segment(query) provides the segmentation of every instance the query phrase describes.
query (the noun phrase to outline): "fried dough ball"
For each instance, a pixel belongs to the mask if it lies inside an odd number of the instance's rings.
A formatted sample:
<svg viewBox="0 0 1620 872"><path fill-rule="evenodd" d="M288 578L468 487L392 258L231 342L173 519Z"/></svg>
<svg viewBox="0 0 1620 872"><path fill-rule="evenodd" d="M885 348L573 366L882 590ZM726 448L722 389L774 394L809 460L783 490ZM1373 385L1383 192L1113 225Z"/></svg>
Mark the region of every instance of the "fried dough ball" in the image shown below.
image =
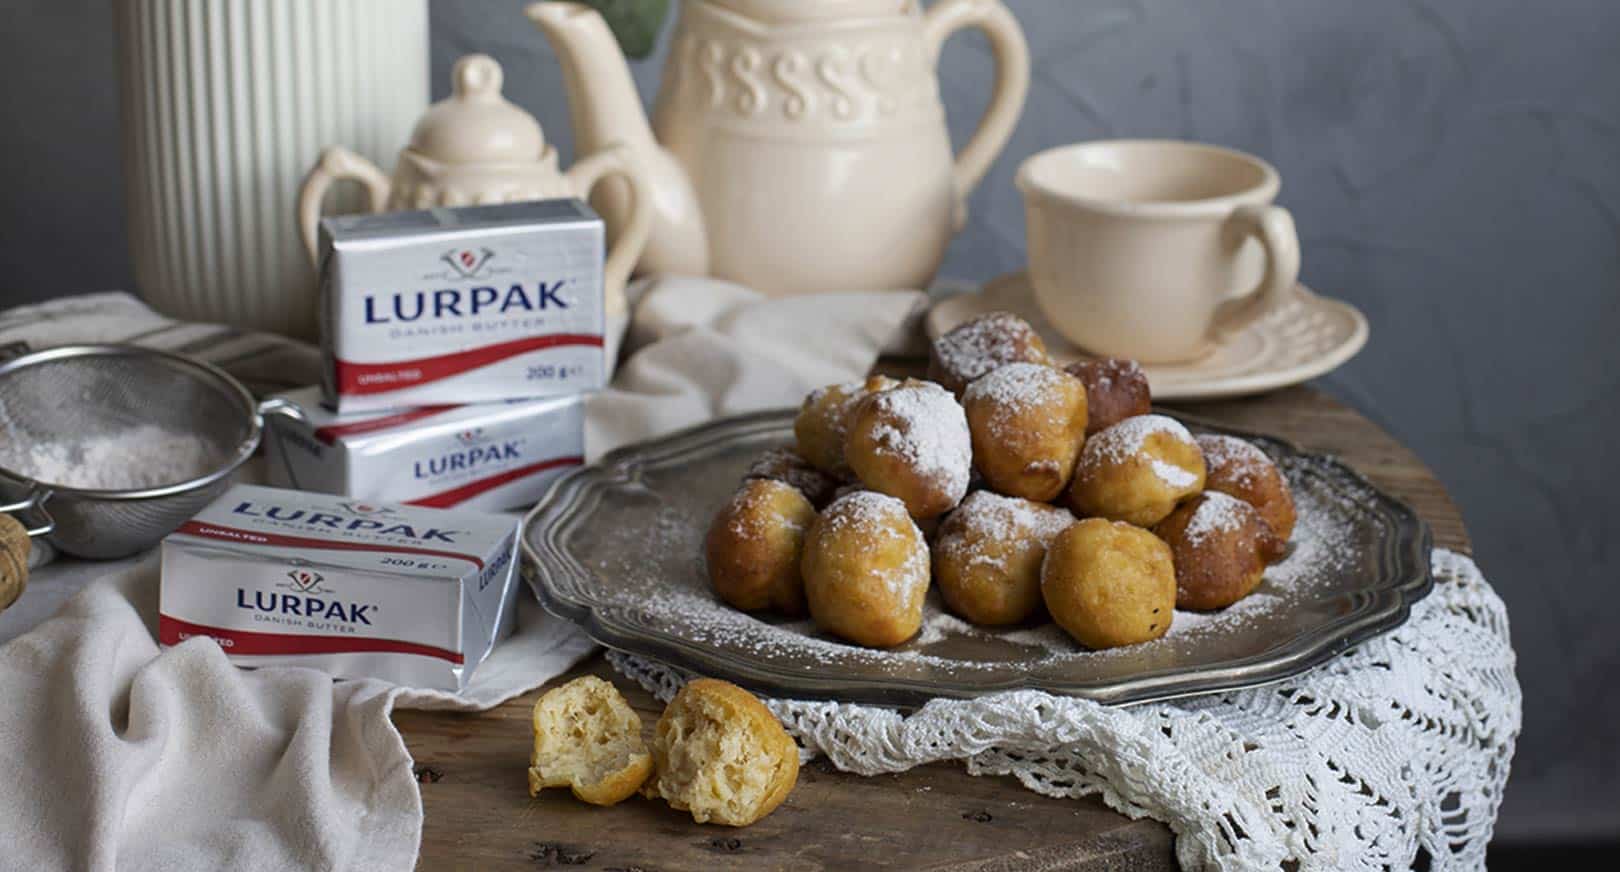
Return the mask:
<svg viewBox="0 0 1620 872"><path fill-rule="evenodd" d="M934 578L948 609L974 624L997 626L1021 623L1031 617L1041 606L1041 566L1050 540L1076 521L1070 512L1063 508L985 491L976 491L944 519L933 549Z"/></svg>
<svg viewBox="0 0 1620 872"><path fill-rule="evenodd" d="M786 448L774 448L767 451L754 461L745 474L745 480L764 479L780 481L796 488L818 509L832 501L842 482L817 468L799 455Z"/></svg>
<svg viewBox="0 0 1620 872"><path fill-rule="evenodd" d="M1039 501L1053 500L1068 484L1085 438L1088 416L1087 392L1083 381L1056 368L1032 363L1013 363L1000 367L972 383L965 392L963 402L972 437L974 465L991 488L1003 494Z"/></svg>
<svg viewBox="0 0 1620 872"><path fill-rule="evenodd" d="M1177 589L1176 606L1189 610L1223 609L1248 595L1261 583L1266 565L1280 560L1286 551L1286 541L1275 535L1254 506L1224 493L1209 491L1186 502L1153 529L1170 547L1175 565Z"/></svg>
<svg viewBox="0 0 1620 872"><path fill-rule="evenodd" d="M964 411L953 396L935 383L909 380L897 388L870 395L858 405L850 418L844 456L848 464L865 487L901 499L915 519L932 519L956 506L966 493L972 472L972 440Z"/></svg>
<svg viewBox="0 0 1620 872"><path fill-rule="evenodd" d="M1231 495L1255 507L1277 536L1285 541L1291 537L1297 518L1289 484L1270 456L1253 444L1239 438L1222 434L1207 434L1198 436L1197 441L1204 454L1207 470L1205 489Z"/></svg>
<svg viewBox="0 0 1620 872"><path fill-rule="evenodd" d="M1095 650L1145 642L1163 636L1170 627L1176 602L1176 577L1170 547L1149 531L1124 523L1095 518L1078 522L1057 535L1050 544L1042 569L1042 595L1052 618L1079 643Z"/></svg>
<svg viewBox="0 0 1620 872"><path fill-rule="evenodd" d="M1031 325L1022 318L1007 312L993 312L975 318L956 327L942 336L932 344L928 378L960 397L969 384L1005 364L1019 362L1050 364L1044 343Z"/></svg>
<svg viewBox="0 0 1620 872"><path fill-rule="evenodd" d="M1090 436L1127 418L1149 414L1152 404L1149 383L1139 364L1134 360L1119 358L1105 358L1073 362L1065 367L1065 371L1079 378L1086 386L1090 414L1086 435Z"/></svg>
<svg viewBox="0 0 1620 872"><path fill-rule="evenodd" d="M858 491L835 500L812 525L805 544L802 566L806 597L813 620L820 629L867 647L888 647L901 644L917 633L921 626L923 604L929 584L929 553L921 533L899 499L871 491Z"/></svg>
<svg viewBox="0 0 1620 872"><path fill-rule="evenodd" d="M849 418L858 403L871 394L898 386L900 382L884 376L871 376L864 380L833 385L818 389L807 396L795 421L794 429L799 455L823 472L840 477L847 476L849 471L843 455Z"/></svg>
<svg viewBox="0 0 1620 872"><path fill-rule="evenodd" d="M1079 514L1123 521L1143 527L1150 527L1169 515L1179 501L1202 492L1206 474L1202 452L1187 429L1178 422L1161 414L1131 417L1089 438L1082 451L1069 493L1071 504Z"/></svg>
<svg viewBox="0 0 1620 872"><path fill-rule="evenodd" d="M533 706L531 718L534 740L528 776L531 797L548 787L569 787L576 798L595 805L611 806L629 797L641 787L653 769L652 759L642 740L640 718L612 683L587 674L546 692Z"/></svg>
<svg viewBox="0 0 1620 872"><path fill-rule="evenodd" d="M706 536L705 551L710 582L721 599L739 610L750 611L772 608L789 615L802 615L805 609L800 567L805 534L817 516L814 507L799 490L783 482L767 479L747 480L730 501L716 514Z"/></svg>
<svg viewBox="0 0 1620 872"><path fill-rule="evenodd" d="M656 771L642 790L647 797L662 798L674 809L689 811L696 822L741 827L753 824L779 807L795 786L800 766L798 746L769 709L752 694L733 684L713 679L695 679L684 686L670 702L657 723L651 749Z"/></svg>

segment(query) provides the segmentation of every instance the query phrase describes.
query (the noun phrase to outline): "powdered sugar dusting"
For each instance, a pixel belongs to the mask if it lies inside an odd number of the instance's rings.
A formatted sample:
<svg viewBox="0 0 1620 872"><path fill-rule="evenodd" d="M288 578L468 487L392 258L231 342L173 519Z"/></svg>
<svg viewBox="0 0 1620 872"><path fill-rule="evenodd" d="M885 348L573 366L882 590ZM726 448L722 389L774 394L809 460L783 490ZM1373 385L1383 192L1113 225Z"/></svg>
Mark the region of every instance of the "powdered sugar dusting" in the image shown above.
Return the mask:
<svg viewBox="0 0 1620 872"><path fill-rule="evenodd" d="M972 320L948 332L934 343L934 355L944 369L965 384L971 383L1005 364L1026 359L1034 331L1024 319L1007 312L994 312Z"/></svg>
<svg viewBox="0 0 1620 872"><path fill-rule="evenodd" d="M1001 547L1008 543L1037 542L1044 547L1057 535L1075 522L1074 516L1066 509L980 490L973 493L949 516L934 547L936 551L950 558L1004 570L1009 548Z"/></svg>
<svg viewBox="0 0 1620 872"><path fill-rule="evenodd" d="M919 587L926 587L930 580L929 554L923 535L911 518L903 502L896 498L873 491L862 490L839 497L822 514L823 535L849 535L850 540L860 542L865 547L875 548L880 543L900 541L908 547L905 563L897 571L886 574L884 581L889 591L903 601L910 602ZM909 529L909 536L897 529Z"/></svg>
<svg viewBox="0 0 1620 872"><path fill-rule="evenodd" d="M221 468L227 460L215 446L197 434L167 430L152 424L143 425L102 435L80 436L65 433L56 441L47 442L17 438L0 440L0 467L50 485L87 490L128 491L173 485L205 476ZM1 414L0 422L10 423Z"/></svg>
<svg viewBox="0 0 1620 872"><path fill-rule="evenodd" d="M1141 453L1149 436L1162 433L1191 445L1196 444L1190 432L1178 420L1162 415L1142 415L1126 419L1094 435L1085 443L1080 462L1082 469L1095 469L1105 463L1122 463ZM1197 474L1155 457L1151 459L1151 468L1158 477L1171 487L1182 488L1193 486L1197 480Z"/></svg>
<svg viewBox="0 0 1620 872"><path fill-rule="evenodd" d="M873 435L877 453L895 455L920 475L936 483L956 500L966 493L971 475L972 451L970 434L964 411L949 392L930 382L912 382L874 396L871 401L873 411L883 422L873 428Z"/></svg>
<svg viewBox="0 0 1620 872"><path fill-rule="evenodd" d="M788 515L774 509L770 504L782 489L797 491L790 484L773 479L759 479L749 481L734 495L726 510L729 520L729 528L734 535L747 540L767 539L774 531L785 530L801 533L805 531L807 525L797 517Z"/></svg>
<svg viewBox="0 0 1620 872"><path fill-rule="evenodd" d="M1224 533L1233 533L1242 529L1246 517L1253 513L1253 509L1242 501L1220 492L1208 491L1202 495L1185 529L1185 534L1189 543L1199 545L1209 536Z"/></svg>
<svg viewBox="0 0 1620 872"><path fill-rule="evenodd" d="M1245 440L1225 434L1204 434L1197 437L1197 443L1203 452L1210 476L1214 478L1218 470L1229 480L1244 485L1256 484L1254 477L1257 471L1274 465L1269 456L1257 446Z"/></svg>
<svg viewBox="0 0 1620 872"><path fill-rule="evenodd" d="M774 448L767 451L751 464L746 474L747 478L780 481L799 490L813 504L826 504L840 485L837 480L811 465L797 453L784 448Z"/></svg>
<svg viewBox="0 0 1620 872"><path fill-rule="evenodd" d="M1002 366L970 384L964 395L964 402L986 399L1011 409L1024 410L1049 406L1054 402L1071 377L1061 371L1045 365L1019 362Z"/></svg>
<svg viewBox="0 0 1620 872"><path fill-rule="evenodd" d="M925 674L981 676L1001 682L1033 672L1081 677L1167 667L1230 654L1233 639L1284 637L1299 632L1299 611L1331 615L1342 607L1343 589L1336 577L1357 571L1382 529L1362 502L1370 497L1341 481L1325 462L1308 457L1288 458L1281 466L1293 486L1299 519L1290 556L1267 569L1258 591L1225 610L1209 613L1175 612L1168 635L1152 642L1103 651L1086 651L1053 624L1002 630L979 629L945 612L936 594L925 599L923 630L914 640L896 649L865 649L822 634L808 621L772 623L770 616L739 612L719 601L710 588L701 555L708 509L693 510L690 490L698 480L709 481L710 506L717 507L732 495L727 485L755 454L756 449L727 462L730 466L662 473L645 486L639 477L610 489L603 506L613 512L612 522L580 524L566 534L569 547L591 571L591 600L623 621L725 652L727 656L766 659L776 667L826 675L828 670L851 669L870 676L890 674L916 680ZM904 513L898 501L870 491L844 496L864 514L883 504L885 515ZM926 561L926 551L917 548L917 562ZM992 502L993 494L969 499ZM925 564L914 573L926 580Z"/></svg>

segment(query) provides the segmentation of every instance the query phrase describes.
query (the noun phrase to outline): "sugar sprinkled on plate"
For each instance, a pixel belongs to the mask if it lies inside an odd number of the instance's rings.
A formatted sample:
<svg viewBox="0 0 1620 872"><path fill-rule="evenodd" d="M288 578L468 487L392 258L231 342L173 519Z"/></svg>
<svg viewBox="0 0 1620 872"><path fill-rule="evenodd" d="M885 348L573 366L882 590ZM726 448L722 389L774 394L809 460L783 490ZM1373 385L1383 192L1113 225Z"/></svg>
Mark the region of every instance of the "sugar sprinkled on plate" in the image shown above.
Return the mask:
<svg viewBox="0 0 1620 872"><path fill-rule="evenodd" d="M1084 650L1054 624L1006 629L980 629L944 611L936 594L925 601L923 627L916 638L895 649L866 649L822 634L807 620L790 621L739 612L719 601L709 588L701 554L702 521L694 523L692 510L662 492L663 484L649 491L636 484L626 485L629 499L659 501L639 524L579 530L602 584L596 591L601 607L638 616L633 623L736 657L746 657L811 674L843 669L916 678L927 673L986 676L998 680L1033 670L1078 675L1149 663L1166 664L1202 657L1238 638L1297 632L1296 611L1328 608L1339 595L1331 585L1332 575L1350 570L1363 553L1372 530L1356 520L1368 512L1351 493L1303 484L1316 476L1313 459L1306 457L1283 467L1293 484L1299 519L1290 556L1268 570L1258 591L1225 610L1206 613L1176 611L1167 636L1151 642L1103 651Z"/></svg>

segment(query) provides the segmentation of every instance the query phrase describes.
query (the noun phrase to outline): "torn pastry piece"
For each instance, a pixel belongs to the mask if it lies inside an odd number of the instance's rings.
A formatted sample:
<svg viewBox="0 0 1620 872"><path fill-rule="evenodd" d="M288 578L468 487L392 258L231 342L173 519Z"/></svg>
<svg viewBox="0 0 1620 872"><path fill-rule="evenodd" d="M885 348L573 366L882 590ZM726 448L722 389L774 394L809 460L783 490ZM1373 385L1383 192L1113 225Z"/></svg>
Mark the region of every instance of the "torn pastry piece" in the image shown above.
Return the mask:
<svg viewBox="0 0 1620 872"><path fill-rule="evenodd" d="M576 798L595 805L613 805L636 793L653 770L653 760L642 739L640 718L612 683L588 674L549 691L536 702L532 715L534 743L528 775L531 797L548 787L569 787Z"/></svg>
<svg viewBox="0 0 1620 872"><path fill-rule="evenodd" d="M713 679L698 679L686 684L669 704L657 725L652 746L655 772L642 791L649 797L662 798L674 808L690 812L695 821L738 827L749 826L772 812L784 801L795 785L799 769L799 748L772 713L756 697L736 685Z"/></svg>

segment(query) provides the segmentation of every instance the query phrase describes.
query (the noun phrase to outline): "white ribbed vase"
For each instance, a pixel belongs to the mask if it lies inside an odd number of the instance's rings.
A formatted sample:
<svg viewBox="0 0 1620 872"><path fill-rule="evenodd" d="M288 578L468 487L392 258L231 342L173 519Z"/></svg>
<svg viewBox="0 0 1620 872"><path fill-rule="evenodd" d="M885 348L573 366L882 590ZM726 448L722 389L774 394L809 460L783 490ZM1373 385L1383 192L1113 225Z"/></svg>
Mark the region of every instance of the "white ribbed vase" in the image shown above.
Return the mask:
<svg viewBox="0 0 1620 872"><path fill-rule="evenodd" d="M300 182L326 145L341 144L387 167L426 105L430 87L427 0L118 0L117 12L122 80L124 173L131 253L140 294L165 314L309 337L316 333L315 279L301 245L295 212Z"/></svg>

